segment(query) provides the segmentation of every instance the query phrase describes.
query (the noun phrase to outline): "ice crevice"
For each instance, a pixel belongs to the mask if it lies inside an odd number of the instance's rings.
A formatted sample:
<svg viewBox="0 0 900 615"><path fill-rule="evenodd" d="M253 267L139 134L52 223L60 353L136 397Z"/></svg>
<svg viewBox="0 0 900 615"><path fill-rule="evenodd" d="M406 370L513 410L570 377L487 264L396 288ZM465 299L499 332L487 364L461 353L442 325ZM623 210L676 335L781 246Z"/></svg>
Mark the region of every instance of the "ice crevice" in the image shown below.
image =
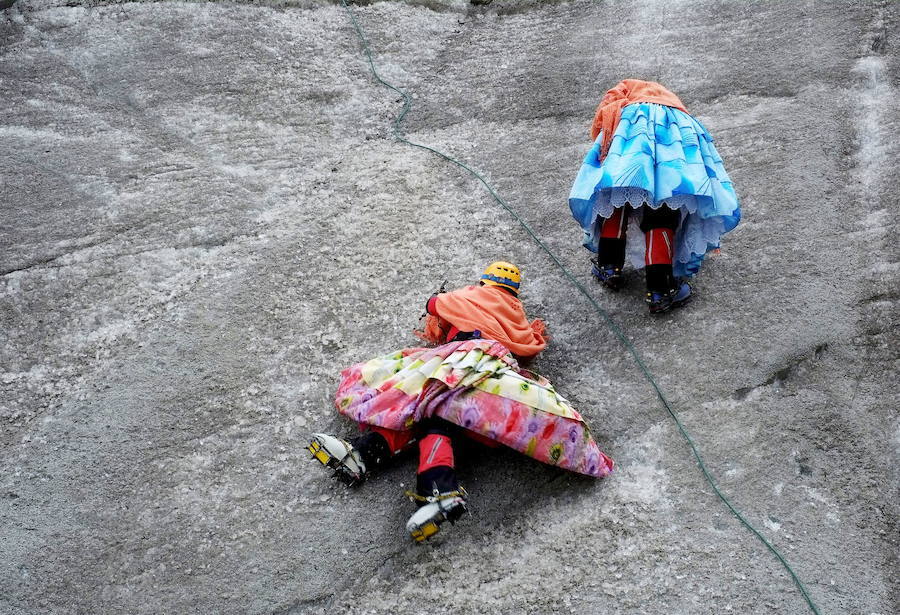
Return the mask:
<svg viewBox="0 0 900 615"><path fill-rule="evenodd" d="M33 261L22 266L0 271L0 278L37 269L61 269L72 266L82 266L105 261L136 257L170 251L200 250L209 251L227 246L243 239L258 239L257 235L239 233L181 245L167 246L155 246L145 249L126 252L118 252L89 259L81 260L74 259L70 262L52 264L62 259L71 257L78 252L62 254ZM85 246L81 249L92 249L106 242L101 242L96 244Z"/></svg>
<svg viewBox="0 0 900 615"><path fill-rule="evenodd" d="M770 386L778 390L790 379L800 372L809 369L812 365L820 360L828 348L828 342L823 342L806 352L798 355L790 359L781 367L773 371L765 381L752 386L740 388L734 391L733 398L738 401L746 399L755 391Z"/></svg>

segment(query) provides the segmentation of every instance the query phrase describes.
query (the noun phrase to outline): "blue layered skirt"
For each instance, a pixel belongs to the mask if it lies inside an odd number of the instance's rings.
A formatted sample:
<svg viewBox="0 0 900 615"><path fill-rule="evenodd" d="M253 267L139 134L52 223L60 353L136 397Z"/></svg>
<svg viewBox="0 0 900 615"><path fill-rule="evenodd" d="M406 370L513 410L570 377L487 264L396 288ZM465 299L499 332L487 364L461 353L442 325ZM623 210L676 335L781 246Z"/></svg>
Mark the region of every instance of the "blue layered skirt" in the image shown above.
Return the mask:
<svg viewBox="0 0 900 615"><path fill-rule="evenodd" d="M600 227L597 217L608 218L617 207L625 207L630 215L625 254L636 269L644 267L644 239L639 227L643 205L655 209L665 204L681 213L681 221L676 231L673 274L688 277L697 273L707 253L718 248L722 235L735 228L741 217L738 199L711 136L695 118L677 109L653 103L636 103L624 107L606 158L600 163L601 132L585 157L571 190L569 200L572 214L585 232L584 246L596 252Z"/></svg>

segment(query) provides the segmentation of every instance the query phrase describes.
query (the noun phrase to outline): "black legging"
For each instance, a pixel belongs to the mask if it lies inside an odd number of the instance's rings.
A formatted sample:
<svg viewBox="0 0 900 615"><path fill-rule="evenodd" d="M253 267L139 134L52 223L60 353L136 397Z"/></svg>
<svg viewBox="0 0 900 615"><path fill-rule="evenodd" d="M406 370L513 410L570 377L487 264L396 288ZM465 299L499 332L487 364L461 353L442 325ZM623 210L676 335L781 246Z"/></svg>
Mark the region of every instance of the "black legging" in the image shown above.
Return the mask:
<svg viewBox="0 0 900 615"><path fill-rule="evenodd" d="M640 227L643 232L647 232L652 229L661 228L667 228L672 230L676 230L680 221L680 214L677 210L673 210L663 203L663 205L655 210L646 205L642 207L643 216Z"/></svg>

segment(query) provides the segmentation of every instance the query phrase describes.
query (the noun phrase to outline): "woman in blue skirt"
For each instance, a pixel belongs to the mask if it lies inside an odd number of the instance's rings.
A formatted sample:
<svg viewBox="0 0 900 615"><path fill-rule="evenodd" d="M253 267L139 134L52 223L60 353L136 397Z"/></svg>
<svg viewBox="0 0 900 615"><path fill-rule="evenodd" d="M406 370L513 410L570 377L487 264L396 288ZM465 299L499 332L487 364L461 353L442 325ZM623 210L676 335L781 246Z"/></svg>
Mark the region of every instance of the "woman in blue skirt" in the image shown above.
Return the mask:
<svg viewBox="0 0 900 615"><path fill-rule="evenodd" d="M616 291L624 286L623 267L627 256L636 269L645 268L648 304L651 313L659 313L684 304L690 299L692 291L687 279L697 273L707 253L718 248L721 236L736 227L741 217L738 200L712 138L702 125L689 114L677 96L658 83L626 79L607 92L597 110L591 129L593 146L584 159L569 196L569 204L573 215L585 232L584 246L597 253L593 274L607 287Z"/></svg>

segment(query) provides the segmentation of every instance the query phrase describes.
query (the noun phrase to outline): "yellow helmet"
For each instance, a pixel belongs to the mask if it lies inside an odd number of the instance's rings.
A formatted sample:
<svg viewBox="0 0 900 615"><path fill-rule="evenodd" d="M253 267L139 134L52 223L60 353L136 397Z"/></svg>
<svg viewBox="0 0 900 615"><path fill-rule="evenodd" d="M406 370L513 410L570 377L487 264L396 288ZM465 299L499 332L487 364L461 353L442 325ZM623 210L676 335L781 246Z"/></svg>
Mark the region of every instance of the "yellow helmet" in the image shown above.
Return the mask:
<svg viewBox="0 0 900 615"><path fill-rule="evenodd" d="M498 261L490 264L484 271L481 277L481 284L497 286L511 291L516 295L518 295L521 279L521 274L519 268L508 262Z"/></svg>

